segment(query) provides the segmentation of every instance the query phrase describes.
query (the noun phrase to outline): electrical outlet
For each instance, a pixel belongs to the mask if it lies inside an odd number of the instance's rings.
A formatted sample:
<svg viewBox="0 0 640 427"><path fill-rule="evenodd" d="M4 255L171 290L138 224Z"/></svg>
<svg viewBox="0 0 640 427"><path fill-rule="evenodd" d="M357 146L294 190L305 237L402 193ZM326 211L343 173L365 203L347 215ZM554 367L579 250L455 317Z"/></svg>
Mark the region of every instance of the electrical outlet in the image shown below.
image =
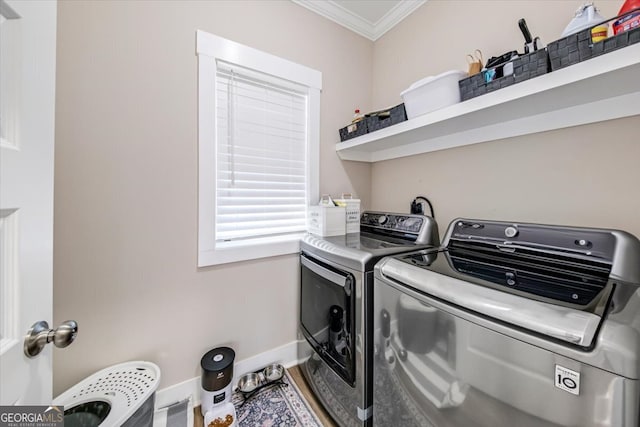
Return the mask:
<svg viewBox="0 0 640 427"><path fill-rule="evenodd" d="M410 210L411 214L423 214L423 207L421 203L417 202L417 200L413 200L411 203L411 205Z"/></svg>

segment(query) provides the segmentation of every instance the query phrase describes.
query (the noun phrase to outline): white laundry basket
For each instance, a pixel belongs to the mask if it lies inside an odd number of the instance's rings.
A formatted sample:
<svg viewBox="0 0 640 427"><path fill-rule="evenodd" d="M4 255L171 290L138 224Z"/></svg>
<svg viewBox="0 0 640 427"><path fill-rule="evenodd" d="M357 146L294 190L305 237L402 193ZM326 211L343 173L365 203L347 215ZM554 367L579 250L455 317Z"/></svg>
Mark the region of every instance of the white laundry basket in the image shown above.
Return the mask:
<svg viewBox="0 0 640 427"><path fill-rule="evenodd" d="M160 370L158 366L150 362L140 361L133 361L112 366L97 372L78 383L54 399L53 405L63 405L65 409L65 427L77 426L124 427L153 427L153 421L155 394L160 380Z"/></svg>

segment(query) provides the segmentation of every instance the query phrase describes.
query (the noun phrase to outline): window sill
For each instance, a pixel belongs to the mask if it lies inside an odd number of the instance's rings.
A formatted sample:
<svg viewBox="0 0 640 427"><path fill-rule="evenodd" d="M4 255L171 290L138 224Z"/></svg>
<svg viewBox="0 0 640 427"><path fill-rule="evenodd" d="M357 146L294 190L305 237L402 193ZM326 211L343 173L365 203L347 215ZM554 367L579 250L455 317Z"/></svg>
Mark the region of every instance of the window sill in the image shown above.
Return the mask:
<svg viewBox="0 0 640 427"><path fill-rule="evenodd" d="M284 236L259 238L246 240L217 243L215 249L207 251L200 251L198 262L198 267L202 267L263 258L296 253L300 252L300 240L305 233L297 233Z"/></svg>

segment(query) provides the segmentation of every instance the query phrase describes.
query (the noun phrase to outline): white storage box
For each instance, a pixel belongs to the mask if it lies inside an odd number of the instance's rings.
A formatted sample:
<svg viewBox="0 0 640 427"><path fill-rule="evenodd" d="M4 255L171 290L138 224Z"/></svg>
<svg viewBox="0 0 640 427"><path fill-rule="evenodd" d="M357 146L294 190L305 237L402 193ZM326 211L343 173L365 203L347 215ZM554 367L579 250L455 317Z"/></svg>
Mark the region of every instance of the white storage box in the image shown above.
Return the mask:
<svg viewBox="0 0 640 427"><path fill-rule="evenodd" d="M308 210L308 224L307 228L309 232L321 236L331 236L344 235L346 231L346 211L345 207L327 206L310 206Z"/></svg>
<svg viewBox="0 0 640 427"><path fill-rule="evenodd" d="M353 199L350 194L343 194L341 198L334 200L338 206L343 206L346 210L346 233L360 233L360 199Z"/></svg>
<svg viewBox="0 0 640 427"><path fill-rule="evenodd" d="M467 73L462 71L453 70L434 76L427 77L413 84L406 90L401 93L405 106L407 118L410 119L447 106L461 102L459 84L459 80L467 77Z"/></svg>

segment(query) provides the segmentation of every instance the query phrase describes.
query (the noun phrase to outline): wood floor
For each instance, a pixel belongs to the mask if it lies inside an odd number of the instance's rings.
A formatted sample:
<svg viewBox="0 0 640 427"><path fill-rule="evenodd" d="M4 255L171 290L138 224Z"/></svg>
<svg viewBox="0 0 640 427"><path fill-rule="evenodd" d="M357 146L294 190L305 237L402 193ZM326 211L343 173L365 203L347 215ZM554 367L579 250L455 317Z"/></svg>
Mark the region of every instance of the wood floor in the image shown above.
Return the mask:
<svg viewBox="0 0 640 427"><path fill-rule="evenodd" d="M290 375L317 416L325 427L337 427L337 425L331 418L316 399L297 365L293 367L288 369ZM194 427L205 427L203 418L200 406L194 408Z"/></svg>
<svg viewBox="0 0 640 427"><path fill-rule="evenodd" d="M317 416L325 427L337 427L337 425L317 400L315 396L311 390L298 365L288 369L291 376L307 401L310 405Z"/></svg>

